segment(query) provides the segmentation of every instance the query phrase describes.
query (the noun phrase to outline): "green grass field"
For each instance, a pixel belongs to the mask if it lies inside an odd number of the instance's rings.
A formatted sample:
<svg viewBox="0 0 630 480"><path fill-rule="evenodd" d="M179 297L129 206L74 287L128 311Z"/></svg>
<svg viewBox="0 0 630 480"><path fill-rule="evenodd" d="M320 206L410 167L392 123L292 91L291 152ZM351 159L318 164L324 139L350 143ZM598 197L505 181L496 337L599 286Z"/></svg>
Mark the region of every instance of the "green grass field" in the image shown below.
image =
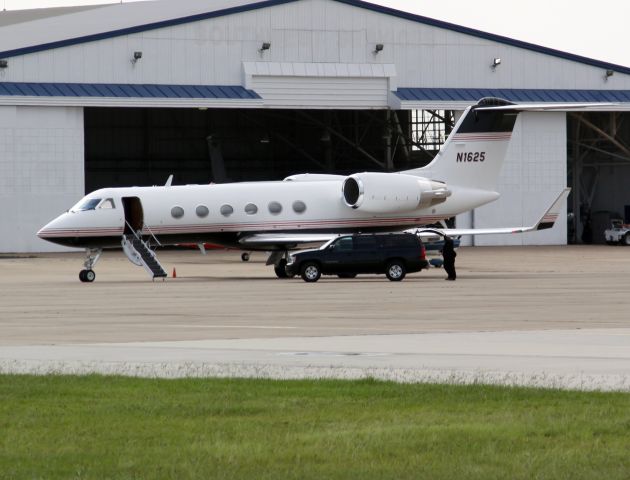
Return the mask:
<svg viewBox="0 0 630 480"><path fill-rule="evenodd" d="M94 376L0 376L0 478L25 479L117 478L334 479L416 479L565 478L630 479L630 395L618 393L589 393L481 386L409 385L371 381L280 381L208 379L163 380Z"/></svg>

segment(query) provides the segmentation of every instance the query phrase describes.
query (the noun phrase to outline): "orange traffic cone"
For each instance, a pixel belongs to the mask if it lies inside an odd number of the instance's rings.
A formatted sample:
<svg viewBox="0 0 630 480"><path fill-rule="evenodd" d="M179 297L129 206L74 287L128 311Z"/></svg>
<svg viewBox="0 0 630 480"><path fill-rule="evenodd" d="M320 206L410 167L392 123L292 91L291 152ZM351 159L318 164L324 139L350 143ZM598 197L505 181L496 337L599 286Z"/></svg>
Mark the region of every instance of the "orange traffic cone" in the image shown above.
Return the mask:
<svg viewBox="0 0 630 480"><path fill-rule="evenodd" d="M176 270L175 267L173 269L172 278L177 278Z"/></svg>

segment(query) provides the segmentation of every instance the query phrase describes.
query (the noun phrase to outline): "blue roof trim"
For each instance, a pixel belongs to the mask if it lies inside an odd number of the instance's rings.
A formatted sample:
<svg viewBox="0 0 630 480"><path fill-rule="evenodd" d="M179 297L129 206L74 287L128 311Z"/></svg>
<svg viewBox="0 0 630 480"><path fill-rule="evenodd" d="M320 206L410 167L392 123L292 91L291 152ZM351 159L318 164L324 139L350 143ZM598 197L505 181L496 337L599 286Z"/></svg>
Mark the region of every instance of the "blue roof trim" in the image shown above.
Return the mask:
<svg viewBox="0 0 630 480"><path fill-rule="evenodd" d="M561 58L605 69L610 69L620 73L630 74L630 67L626 67L522 41L503 36L485 32L471 28L410 13L374 4L360 0L331 0L344 4L392 16L481 38L536 52ZM69 39L0 52L0 58L8 58L31 53L94 41L192 22L260 9L294 2L300 0L266 0L244 5L190 16L147 24L91 35Z"/></svg>
<svg viewBox="0 0 630 480"><path fill-rule="evenodd" d="M630 102L630 90L565 90L543 89L492 89L460 88L399 88L394 94L402 101L439 101L443 102L456 101L475 102L484 97L497 97L516 102L547 102L570 103L596 103L619 102Z"/></svg>
<svg viewBox="0 0 630 480"><path fill-rule="evenodd" d="M219 85L168 85L146 84L97 84L75 83L38 83L0 82L0 96L66 97L151 98L208 99L222 99L255 100L262 99L257 93L241 86Z"/></svg>
<svg viewBox="0 0 630 480"><path fill-rule="evenodd" d="M420 23L445 29L489 40L532 51L598 67L605 69L610 69L620 73L630 74L630 67L610 63L554 49L507 37L482 31L467 27L410 13L371 3L359 0L332 0L338 2L405 19Z"/></svg>

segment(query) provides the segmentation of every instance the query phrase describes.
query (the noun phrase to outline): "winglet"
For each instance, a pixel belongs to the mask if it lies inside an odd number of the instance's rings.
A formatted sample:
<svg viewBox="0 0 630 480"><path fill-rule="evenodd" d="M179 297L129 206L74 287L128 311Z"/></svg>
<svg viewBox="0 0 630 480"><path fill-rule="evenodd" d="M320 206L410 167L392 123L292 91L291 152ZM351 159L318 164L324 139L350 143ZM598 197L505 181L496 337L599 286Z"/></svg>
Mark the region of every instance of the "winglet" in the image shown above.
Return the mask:
<svg viewBox="0 0 630 480"><path fill-rule="evenodd" d="M168 178L164 186L166 187L170 187L172 183L173 179L173 174L171 174Z"/></svg>
<svg viewBox="0 0 630 480"><path fill-rule="evenodd" d="M571 190L570 188L565 188L560 194L554 203L550 207L543 215L535 226L535 230L542 230L552 228L556 221L560 213L563 203L569 194Z"/></svg>

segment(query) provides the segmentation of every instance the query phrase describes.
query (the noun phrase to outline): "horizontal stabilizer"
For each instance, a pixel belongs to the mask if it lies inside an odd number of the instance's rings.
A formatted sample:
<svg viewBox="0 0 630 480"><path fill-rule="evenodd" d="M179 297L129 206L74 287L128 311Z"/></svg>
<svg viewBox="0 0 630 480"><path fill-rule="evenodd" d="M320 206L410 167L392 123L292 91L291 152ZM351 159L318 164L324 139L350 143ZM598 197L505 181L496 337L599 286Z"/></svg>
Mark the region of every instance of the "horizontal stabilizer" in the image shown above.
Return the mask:
<svg viewBox="0 0 630 480"><path fill-rule="evenodd" d="M547 229L553 227L560 213L563 204L572 189L566 187L559 195L556 199L535 224L531 226L509 227L490 228L454 229L443 229L437 228L406 230L415 233L423 239L434 240L436 236L445 235L455 237L466 235L506 234L515 234Z"/></svg>
<svg viewBox="0 0 630 480"><path fill-rule="evenodd" d="M475 110L480 111L500 111L504 110L520 112L523 111L535 111L539 112L552 111L585 111L589 110L604 111L612 111L618 108L621 104L617 103L524 103L522 104L499 105L493 106L484 106L476 107Z"/></svg>

